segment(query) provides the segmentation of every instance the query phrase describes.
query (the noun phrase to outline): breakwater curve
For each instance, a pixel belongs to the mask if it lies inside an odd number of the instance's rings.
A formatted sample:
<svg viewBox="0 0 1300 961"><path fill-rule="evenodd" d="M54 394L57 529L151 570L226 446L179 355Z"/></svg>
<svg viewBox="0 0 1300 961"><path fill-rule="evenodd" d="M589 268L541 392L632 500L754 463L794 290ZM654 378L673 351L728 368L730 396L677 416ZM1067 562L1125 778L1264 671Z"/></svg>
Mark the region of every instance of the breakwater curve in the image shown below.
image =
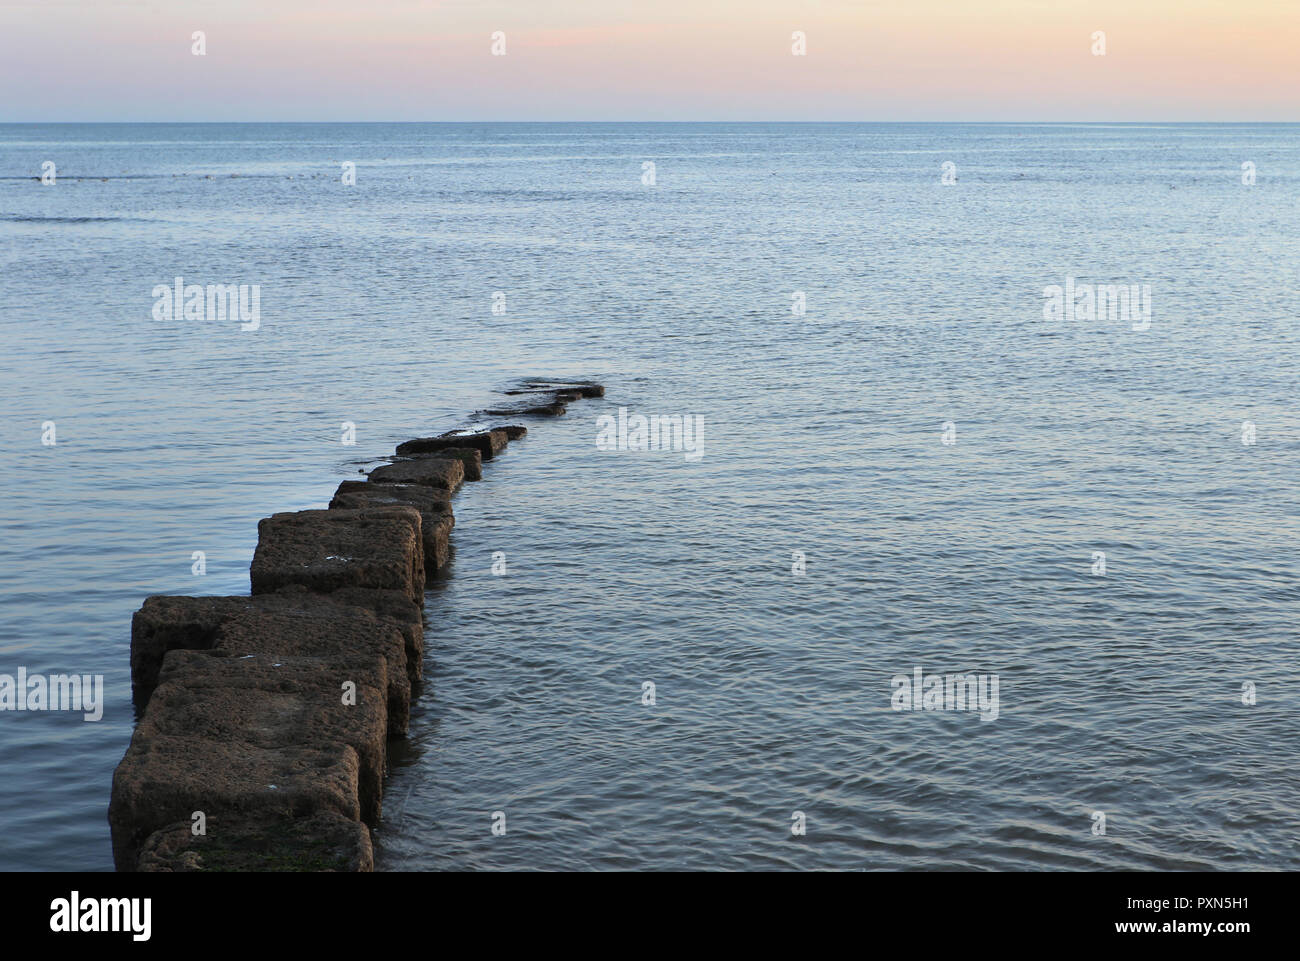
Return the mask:
<svg viewBox="0 0 1300 961"><path fill-rule="evenodd" d="M407 735L412 698L418 697L424 669L424 583L448 564L454 522L451 499L464 483L480 479L487 464L528 433L525 426L491 420L559 417L574 400L604 395L603 387L591 381L524 380L505 391L511 401L477 413L490 421L398 444L394 457L361 480L342 481L326 509L278 513L259 522L248 596L151 596L132 617L130 658L133 694L141 719L115 772L108 814L117 871L368 871L374 867L370 831L381 819L388 742Z"/></svg>

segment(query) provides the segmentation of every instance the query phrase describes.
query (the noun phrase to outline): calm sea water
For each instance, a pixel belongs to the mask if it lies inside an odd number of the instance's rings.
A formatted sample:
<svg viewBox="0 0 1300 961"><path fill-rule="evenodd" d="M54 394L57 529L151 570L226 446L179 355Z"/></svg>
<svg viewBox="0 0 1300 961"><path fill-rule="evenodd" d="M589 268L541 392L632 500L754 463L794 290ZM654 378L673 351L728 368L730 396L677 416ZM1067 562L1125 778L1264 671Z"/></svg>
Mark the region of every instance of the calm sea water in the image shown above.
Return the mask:
<svg viewBox="0 0 1300 961"><path fill-rule="evenodd" d="M128 663L130 616L148 593L245 593L259 517L326 504L334 487L412 435L454 427L518 375L597 377L609 393L535 429L457 497L454 568L428 593L428 679L406 744L395 750L377 851L379 868L1300 869L1300 659L1299 383L1300 127L1283 125L494 125L0 125L0 444L0 673L103 673L106 715L0 713L0 869L110 870L109 782L133 729ZM891 709L891 678L917 669L999 675L999 716ZM261 285L261 330L242 332L237 321L154 320L152 288L180 275L188 282ZM703 455L597 451L596 416L618 410L703 417ZM1150 284L1152 324L1043 318L1045 286L1081 282ZM340 444L342 422L356 423L356 446ZM207 575L191 574L192 552L206 552ZM340 183L343 162L356 163L356 186ZM41 445L43 422L55 421L57 444ZM58 183L37 181L48 159Z"/></svg>

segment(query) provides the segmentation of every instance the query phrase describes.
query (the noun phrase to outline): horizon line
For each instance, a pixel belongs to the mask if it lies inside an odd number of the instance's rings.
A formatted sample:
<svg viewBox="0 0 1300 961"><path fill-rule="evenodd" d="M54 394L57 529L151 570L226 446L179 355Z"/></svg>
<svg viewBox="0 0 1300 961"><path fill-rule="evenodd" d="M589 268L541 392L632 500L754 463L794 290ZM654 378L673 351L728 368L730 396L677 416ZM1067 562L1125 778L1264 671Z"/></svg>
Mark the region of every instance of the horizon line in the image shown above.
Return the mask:
<svg viewBox="0 0 1300 961"><path fill-rule="evenodd" d="M608 120L595 119L573 120L512 120L508 119L456 120L51 120L0 120L0 126L39 125L175 125L230 125L343 124L426 125L431 124L462 125L485 124L536 124L541 125L574 124L639 125L656 124L728 124L741 125L764 124L883 124L1006 125L1126 125L1221 125L1246 126L1263 124L1300 125L1300 120L1174 120L1162 119L1126 120L1036 120L1014 119L984 120L850 120L844 119L808 120L770 119L742 120Z"/></svg>

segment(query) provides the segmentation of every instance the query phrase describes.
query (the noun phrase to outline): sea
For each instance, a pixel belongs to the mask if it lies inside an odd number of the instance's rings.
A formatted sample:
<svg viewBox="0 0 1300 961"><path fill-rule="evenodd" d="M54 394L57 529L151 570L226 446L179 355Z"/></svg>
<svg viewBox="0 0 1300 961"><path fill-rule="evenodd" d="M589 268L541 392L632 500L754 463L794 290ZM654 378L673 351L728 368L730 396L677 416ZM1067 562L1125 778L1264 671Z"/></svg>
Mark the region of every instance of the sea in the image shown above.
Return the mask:
<svg viewBox="0 0 1300 961"><path fill-rule="evenodd" d="M292 123L288 124L0 124L0 674L103 676L102 712L0 710L0 870L112 871L107 809L113 773L134 730L128 654L132 612L151 594L246 594L260 517L326 505L338 483L384 461L401 440L474 424L521 378L596 379L607 392L543 419L455 497L454 561L428 588L425 677L406 741L391 744L377 870L1292 871L1300 869L1300 273L1300 124ZM167 308L175 284L245 288L246 315ZM674 418L690 418L692 446L677 443ZM637 418L667 427L646 442Z"/></svg>

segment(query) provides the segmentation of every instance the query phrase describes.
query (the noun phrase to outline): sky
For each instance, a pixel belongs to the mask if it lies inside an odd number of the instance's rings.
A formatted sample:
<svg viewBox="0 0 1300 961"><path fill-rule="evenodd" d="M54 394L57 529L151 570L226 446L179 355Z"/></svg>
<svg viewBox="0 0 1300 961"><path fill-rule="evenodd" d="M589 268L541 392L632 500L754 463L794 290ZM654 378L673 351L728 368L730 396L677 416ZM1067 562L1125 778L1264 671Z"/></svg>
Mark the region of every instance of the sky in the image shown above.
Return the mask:
<svg viewBox="0 0 1300 961"><path fill-rule="evenodd" d="M891 121L1300 121L1300 0L637 0L0 0L0 122L156 121L829 120ZM204 54L193 53L195 30L204 32ZM504 35L504 55L492 53L496 32ZM796 31L802 33L806 54L794 55ZM1105 54L1095 54L1097 32L1104 33Z"/></svg>

